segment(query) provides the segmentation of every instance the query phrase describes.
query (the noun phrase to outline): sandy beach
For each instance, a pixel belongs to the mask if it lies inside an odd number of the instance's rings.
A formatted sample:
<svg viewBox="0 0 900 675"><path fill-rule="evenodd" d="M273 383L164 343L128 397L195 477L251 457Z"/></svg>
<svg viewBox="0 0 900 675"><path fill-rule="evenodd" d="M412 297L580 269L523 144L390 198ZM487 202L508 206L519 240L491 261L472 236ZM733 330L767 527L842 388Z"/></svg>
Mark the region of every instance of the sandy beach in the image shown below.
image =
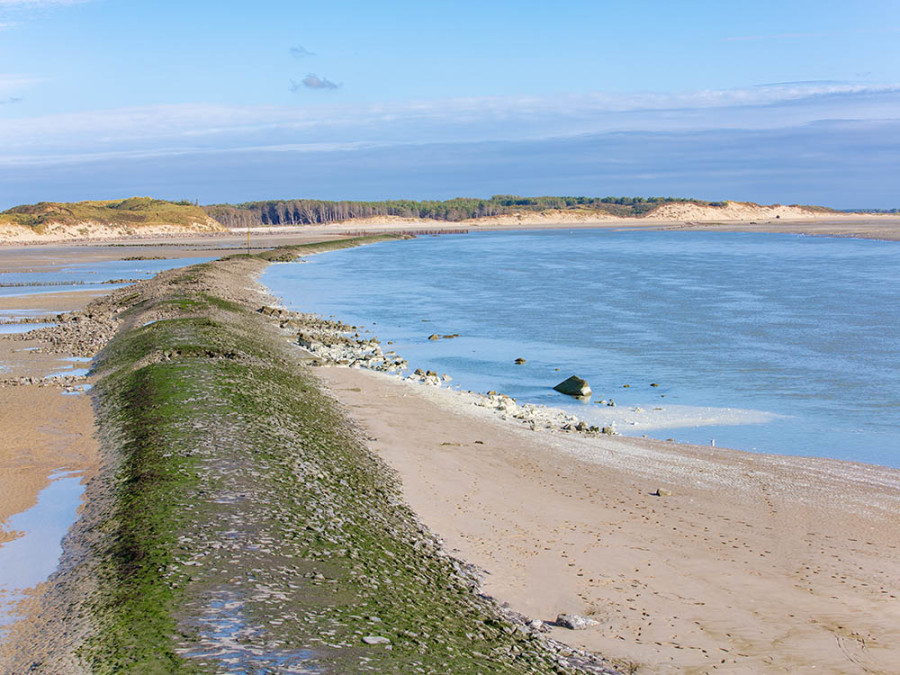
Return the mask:
<svg viewBox="0 0 900 675"><path fill-rule="evenodd" d="M581 632L552 627L554 639L603 654L640 672L894 672L900 651L900 471L835 461L761 455L642 439L531 431L444 389L411 384L386 375L348 368L317 368L315 372L374 451L398 473L407 503L455 556L484 570L483 590L527 617L551 622L564 611L594 618L598 624ZM7 441L0 450L0 521L33 506L52 474L65 467L90 478L98 463L90 398L62 395L59 387L0 387L0 404ZM55 263L113 260L135 255L177 257L226 255L247 241L237 232L229 237L107 245L0 247L0 270L19 271ZM0 336L0 362L8 368L0 377L40 377L64 363L63 356L30 351L31 342ZM96 294L76 292L0 299L0 309L53 313L82 307ZM254 236L254 247L322 239L322 232L303 230ZM811 223L817 234L834 234L827 223ZM869 236L860 228L843 230L841 236ZM18 535L1 530L0 544ZM804 228L778 223L794 233Z"/></svg>
<svg viewBox="0 0 900 675"><path fill-rule="evenodd" d="M831 461L761 455L631 438L588 438L570 434L532 432L459 399L454 393L407 383L381 374L347 368L319 368L316 373L357 422L373 449L399 473L408 503L455 554L485 570L484 590L529 617L551 622L563 611L593 617L599 625L579 632L554 627L554 637L639 667L638 672L891 672L900 658L900 471Z"/></svg>

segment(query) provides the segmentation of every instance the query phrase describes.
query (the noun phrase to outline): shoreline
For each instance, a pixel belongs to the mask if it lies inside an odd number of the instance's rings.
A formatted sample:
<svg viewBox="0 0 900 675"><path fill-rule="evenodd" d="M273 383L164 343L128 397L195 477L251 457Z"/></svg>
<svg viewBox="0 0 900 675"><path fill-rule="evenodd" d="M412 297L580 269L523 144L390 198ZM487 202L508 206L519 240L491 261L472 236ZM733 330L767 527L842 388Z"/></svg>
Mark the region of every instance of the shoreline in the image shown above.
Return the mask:
<svg viewBox="0 0 900 675"><path fill-rule="evenodd" d="M370 445L400 474L405 498L428 526L442 536L453 553L485 570L484 590L525 615L547 621L563 611L595 617L601 625L577 632L554 628L553 637L641 668L640 672L712 671L720 667L785 672L816 666L829 672L860 668L887 673L898 655L900 578L900 471L828 460L763 455L622 437L586 437L580 434L535 433L471 406L461 406L444 392L358 369L321 367L315 372L370 440Z"/></svg>
<svg viewBox="0 0 900 675"><path fill-rule="evenodd" d="M677 672L745 669L784 673L815 666L836 671L887 672L900 653L900 587L900 472L868 465L753 454L625 437L530 431L483 407L452 401L447 390L415 384L354 368L315 368L310 375L327 386L342 413L339 434L350 434L388 465L403 495L391 508L408 503L417 519L443 540L447 554L481 570L483 591L530 619L552 622L561 611L593 617L599 624L582 631L511 624L529 633L550 628L550 638L613 658L621 668L640 667L639 672ZM91 561L105 507L112 505L116 490L107 453L103 479L91 483L85 515L66 538L66 569L53 579L40 615L24 637L64 651L87 636L85 605L103 587L83 571L73 576L73 562ZM266 301L256 280L266 264L239 260L197 268L244 270L224 277L209 308L216 323L235 311L231 304ZM163 355L173 350L165 341L185 310L162 303L127 315L129 336L158 335ZM289 364L300 358L293 327L275 316L261 317L283 344L277 351ZM194 272L164 273L134 288L154 289L183 276L191 293L205 299ZM174 352L165 360L138 364L153 369L206 368L202 361ZM200 530L180 545L202 544L206 555L228 542ZM46 642L68 617L66 644ZM290 438L263 425L258 432L282 444ZM113 648L125 635L117 630L104 638ZM117 307L132 293L117 292L108 302ZM300 584L315 595L327 580ZM278 431L282 423L268 410L261 414ZM210 362L230 368L232 359L216 356ZM217 565L214 555L197 573ZM288 254L274 253L263 260L275 261ZM146 318L158 323L139 328ZM152 304L164 298L150 294Z"/></svg>
<svg viewBox="0 0 900 675"><path fill-rule="evenodd" d="M401 355L382 356L374 336L340 342L314 339L310 324L338 334L356 329L307 314L300 340L318 366L315 373L401 479L405 498L430 528L442 535L453 552L484 570L485 591L525 615L546 621L564 611L594 616L601 626L576 633L554 628L553 637L650 672L716 671L719 667L785 672L812 667L886 673L898 657L900 613L892 607L900 594L900 469L833 459L767 454L594 433L562 433L566 412L548 410L537 434L517 420L508 397L447 390L439 373L400 376ZM628 559L628 565L664 565L647 582L638 574L619 586L605 568L609 556ZM602 536L596 520L598 511L619 523ZM739 590L749 584L758 594L751 612ZM672 594L688 577L691 595ZM649 617L664 620L666 637ZM605 495L597 486L620 486ZM857 606L870 606L865 616L858 615Z"/></svg>
<svg viewBox="0 0 900 675"><path fill-rule="evenodd" d="M683 231L708 231L783 234L865 239L884 241L900 241L900 216L847 215L847 216L814 217L798 220L785 219L700 221L673 219L631 218L545 218L538 216L525 216L520 219L509 217L502 220L485 218L480 220L455 222L405 219L383 219L351 220L328 225L278 226L250 228L251 235L315 233L320 235L331 234L350 234L357 235L431 231L439 235L443 230L466 229L470 232L554 230L563 229L613 229ZM246 236L247 229L229 230L233 236Z"/></svg>
<svg viewBox="0 0 900 675"><path fill-rule="evenodd" d="M827 214L813 213L800 218L753 215L717 218L690 213L665 217L622 217L556 212L487 217L473 220L451 221L386 217L347 220L326 225L265 226L261 227L227 229L215 232L192 231L160 232L91 238L69 237L43 240L37 236L27 239L8 238L0 239L0 248L57 246L62 247L96 246L119 247L155 247L166 241L172 250L187 247L203 247L207 250L220 250L224 245L236 251L245 250L248 230L251 236L251 247L258 251L284 245L329 238L400 233L439 234L443 232L532 230L547 229L634 229L773 233L900 241L900 214Z"/></svg>
<svg viewBox="0 0 900 675"><path fill-rule="evenodd" d="M65 539L63 560L33 616L16 630L18 640L6 662L16 671L42 661L66 672L110 668L146 671L225 667L246 670L329 667L337 671L423 672L577 672L614 674L607 661L555 642L480 594L467 564L448 555L400 498L395 475L369 451L331 401L320 392L287 335L257 310L267 296L253 279L269 261L294 257L296 249L251 257L233 256L211 263L170 271L113 293L87 307L99 339L111 338L96 361L96 386L102 462L98 475L88 484L85 511ZM62 342L80 337L62 326L54 334ZM103 332L104 321L115 316L119 328L113 335ZM358 245L353 240L319 247Z"/></svg>

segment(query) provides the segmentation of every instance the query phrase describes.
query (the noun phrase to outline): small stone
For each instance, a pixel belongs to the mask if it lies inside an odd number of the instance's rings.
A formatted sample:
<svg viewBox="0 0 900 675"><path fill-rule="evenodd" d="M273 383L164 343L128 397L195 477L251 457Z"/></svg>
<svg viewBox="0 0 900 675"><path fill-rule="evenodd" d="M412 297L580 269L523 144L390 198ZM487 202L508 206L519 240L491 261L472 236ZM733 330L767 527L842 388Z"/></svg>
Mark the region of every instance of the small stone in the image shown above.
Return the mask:
<svg viewBox="0 0 900 675"><path fill-rule="evenodd" d="M441 336L437 334L433 334L428 337L428 340L436 341L441 339Z"/></svg>
<svg viewBox="0 0 900 675"><path fill-rule="evenodd" d="M365 636L361 639L365 644L372 645L387 645L391 644L390 639L382 636Z"/></svg>
<svg viewBox="0 0 900 675"><path fill-rule="evenodd" d="M649 493L653 496L660 497L672 496L674 494L670 491L662 488L658 488L655 492Z"/></svg>
<svg viewBox="0 0 900 675"><path fill-rule="evenodd" d="M521 365L526 364L526 359L520 357L515 359L515 364Z"/></svg>
<svg viewBox="0 0 900 675"><path fill-rule="evenodd" d="M560 614L556 620L555 625L573 630L584 630L592 626L597 625L598 622L592 619L574 614Z"/></svg>
<svg viewBox="0 0 900 675"><path fill-rule="evenodd" d="M661 386L659 384L654 382L649 385L652 387L657 387Z"/></svg>

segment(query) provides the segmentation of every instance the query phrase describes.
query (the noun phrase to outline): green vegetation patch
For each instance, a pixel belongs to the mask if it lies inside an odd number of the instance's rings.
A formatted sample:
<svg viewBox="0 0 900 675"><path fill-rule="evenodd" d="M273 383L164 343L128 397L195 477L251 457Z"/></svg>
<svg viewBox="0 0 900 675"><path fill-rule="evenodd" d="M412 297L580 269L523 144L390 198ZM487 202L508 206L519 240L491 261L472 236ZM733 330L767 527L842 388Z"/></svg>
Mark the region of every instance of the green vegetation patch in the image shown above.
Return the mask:
<svg viewBox="0 0 900 675"><path fill-rule="evenodd" d="M325 224L359 218L386 216L456 222L476 218L518 214L530 212L563 211L588 214L603 214L625 217L646 215L662 205L669 203L687 203L711 206L724 206L726 202L709 202L695 199L667 197L562 197L558 196L526 197L511 195L496 195L488 199L461 198L439 201L392 200L371 202L355 201L329 201L308 199L278 200L204 206L205 211L222 224L233 228L268 225L292 225Z"/></svg>
<svg viewBox="0 0 900 675"><path fill-rule="evenodd" d="M98 589L88 601L94 627L80 654L93 672L277 672L289 666L317 672L440 673L571 672L539 636L508 620L490 600L479 595L473 578L437 544L402 501L395 476L354 433L332 399L320 392L316 381L298 360L292 337L269 322L248 299L231 293L265 265L265 258L233 257L135 285L139 296L121 316L130 329L121 330L98 358L100 428L111 468L106 479L115 494L95 547ZM322 247L291 247L274 255L299 255ZM333 248L362 244L362 240L324 244Z"/></svg>

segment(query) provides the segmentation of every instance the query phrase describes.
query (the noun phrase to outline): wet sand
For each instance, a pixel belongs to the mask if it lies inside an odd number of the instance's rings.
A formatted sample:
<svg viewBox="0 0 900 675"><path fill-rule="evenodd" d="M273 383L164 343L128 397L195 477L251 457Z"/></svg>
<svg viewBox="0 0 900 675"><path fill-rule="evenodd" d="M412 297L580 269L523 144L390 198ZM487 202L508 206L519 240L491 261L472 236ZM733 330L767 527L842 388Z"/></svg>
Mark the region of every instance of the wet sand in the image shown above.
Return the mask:
<svg viewBox="0 0 900 675"><path fill-rule="evenodd" d="M400 219L374 219L367 221L349 221L322 226L285 226L253 229L254 242L256 237L327 236L367 233L434 231L466 231L470 232L554 229L642 229L794 234L900 241L900 215L875 216L856 214L799 220L779 219L709 222L649 218L575 217L558 222L549 217L537 215L520 218L508 217L496 219L487 218L476 221L453 222ZM242 233L235 231L232 236L240 237Z"/></svg>
<svg viewBox="0 0 900 675"><path fill-rule="evenodd" d="M409 504L458 556L487 570L484 589L529 616L551 621L559 612L591 613L601 624L585 631L553 630L558 639L660 672L707 672L720 668L733 672L891 672L900 655L900 472L830 461L772 457L634 439L586 439L529 432L494 419L483 409L458 410L438 391L404 384L356 370L320 369L322 376L372 440L372 447L400 472ZM52 387L4 387L0 389L0 419L6 440L0 448L0 521L35 504L52 473L61 468L92 472L98 459L89 396L64 396ZM19 271L51 263L114 260L136 255L174 257L225 255L240 249L247 239L239 232L229 237L103 245L0 247L0 270ZM0 377L42 375L59 363L56 356L20 351L30 343L0 336L0 362L11 368ZM0 310L35 309L50 314L82 307L97 293L77 292L0 299ZM306 230L252 238L254 248L323 239L323 232ZM870 236L843 229L839 233L820 229L816 234ZM649 496L657 487L674 494L662 497Z"/></svg>
<svg viewBox="0 0 900 675"><path fill-rule="evenodd" d="M531 432L471 405L463 406L445 391L409 384L380 374L343 368L321 368L316 371L380 454L400 475L408 503L456 555L486 570L484 590L529 617L552 621L562 611L592 616L599 624L582 632L553 628L556 638L641 667L638 672L893 672L900 661L900 471L826 460L769 456L632 438L589 438L568 434Z"/></svg>

